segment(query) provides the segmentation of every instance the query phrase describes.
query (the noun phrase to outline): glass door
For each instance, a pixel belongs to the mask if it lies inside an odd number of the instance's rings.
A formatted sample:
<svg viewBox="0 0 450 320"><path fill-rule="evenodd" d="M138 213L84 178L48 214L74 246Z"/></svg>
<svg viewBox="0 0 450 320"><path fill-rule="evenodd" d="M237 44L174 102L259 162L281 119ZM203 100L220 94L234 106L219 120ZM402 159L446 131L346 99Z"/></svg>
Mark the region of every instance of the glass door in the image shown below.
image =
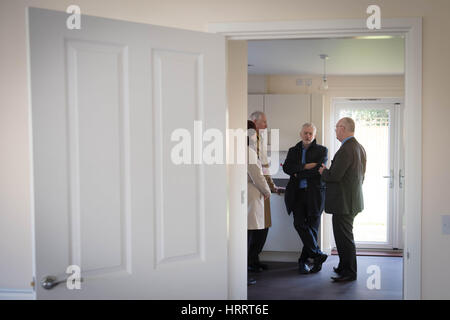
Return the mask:
<svg viewBox="0 0 450 320"><path fill-rule="evenodd" d="M356 122L355 137L363 146L367 154L367 163L365 179L363 186L364 204L365 210L358 214L354 222L354 234L356 246L360 248L393 248L395 240L399 238L397 234L399 229L396 211L397 206L396 202L398 191L395 181L395 172L397 172L398 156L397 148L398 142L397 119L398 113L395 102L386 102L376 99L366 101L357 99L353 101L347 98L346 101L335 102L334 122L343 117L350 117ZM341 143L336 139L335 150L337 151Z"/></svg>

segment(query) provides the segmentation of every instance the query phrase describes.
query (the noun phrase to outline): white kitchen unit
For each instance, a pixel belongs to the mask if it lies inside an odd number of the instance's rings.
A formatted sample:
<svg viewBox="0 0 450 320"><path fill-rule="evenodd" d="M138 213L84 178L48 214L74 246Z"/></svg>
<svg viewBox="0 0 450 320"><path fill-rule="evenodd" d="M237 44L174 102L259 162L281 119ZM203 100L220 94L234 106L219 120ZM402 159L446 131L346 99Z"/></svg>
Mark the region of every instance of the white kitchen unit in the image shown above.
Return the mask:
<svg viewBox="0 0 450 320"><path fill-rule="evenodd" d="M271 129L279 129L279 151L286 151L299 141L299 133L303 123L311 121L311 94L297 94L293 95L279 94L264 95L264 103L265 111L268 121L268 127Z"/></svg>
<svg viewBox="0 0 450 320"><path fill-rule="evenodd" d="M314 121L313 114L321 117L323 113L322 102L322 95L313 94L248 94L248 115L257 110L265 112L268 122L269 129L279 129L279 151L287 151L299 141L299 133L302 125L306 122ZM321 127L321 121L315 124L319 130Z"/></svg>
<svg viewBox="0 0 450 320"><path fill-rule="evenodd" d="M298 253L302 248L302 243L293 225L293 216L287 214L287 212L284 201L284 194L279 195L277 194L272 194L270 199L271 211L272 226L269 230L268 238L263 249L265 251L290 252L294 252ZM278 172L272 175L272 178L278 186L285 187L289 179L289 175L285 174L280 165ZM279 163L283 164L288 153L282 150L279 154Z"/></svg>
<svg viewBox="0 0 450 320"><path fill-rule="evenodd" d="M248 116L249 118L251 114L256 111L264 111L264 95L262 94L250 94L252 95L248 95Z"/></svg>

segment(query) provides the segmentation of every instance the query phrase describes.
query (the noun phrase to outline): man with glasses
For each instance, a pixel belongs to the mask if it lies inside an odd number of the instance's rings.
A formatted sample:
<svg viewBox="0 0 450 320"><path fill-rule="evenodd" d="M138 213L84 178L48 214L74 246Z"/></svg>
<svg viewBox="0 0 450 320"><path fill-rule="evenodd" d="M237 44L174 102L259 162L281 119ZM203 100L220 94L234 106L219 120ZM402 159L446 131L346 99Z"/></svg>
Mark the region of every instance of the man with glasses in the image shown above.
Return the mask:
<svg viewBox="0 0 450 320"><path fill-rule="evenodd" d="M328 170L324 164L319 170L323 180L326 184L325 211L333 215L332 219L333 229L336 245L339 256L339 263L338 267L333 267L334 271L338 276L331 278L335 282L353 281L357 279L357 269L356 250L353 233L353 224L355 216L364 209L362 188L366 167L366 153L364 149L354 137L355 127L355 123L353 119L346 117L339 120L336 126L336 137L341 143L341 147L336 153L329 169Z"/></svg>

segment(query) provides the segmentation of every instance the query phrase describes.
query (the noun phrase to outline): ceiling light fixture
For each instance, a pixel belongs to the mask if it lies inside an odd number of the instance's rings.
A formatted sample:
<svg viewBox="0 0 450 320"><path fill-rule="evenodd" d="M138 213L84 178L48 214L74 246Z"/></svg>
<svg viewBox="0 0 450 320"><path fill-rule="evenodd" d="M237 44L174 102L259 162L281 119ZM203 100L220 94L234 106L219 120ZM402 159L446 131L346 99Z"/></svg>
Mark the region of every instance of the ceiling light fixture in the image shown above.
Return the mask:
<svg viewBox="0 0 450 320"><path fill-rule="evenodd" d="M372 35L370 36L355 36L354 39L367 40L377 40L392 39L395 37L391 35Z"/></svg>
<svg viewBox="0 0 450 320"><path fill-rule="evenodd" d="M322 79L322 81L321 85L319 89L326 90L328 89L327 77L326 72L326 60L330 59L328 58L330 57L326 54L320 54L319 56L323 61L324 67L324 71Z"/></svg>

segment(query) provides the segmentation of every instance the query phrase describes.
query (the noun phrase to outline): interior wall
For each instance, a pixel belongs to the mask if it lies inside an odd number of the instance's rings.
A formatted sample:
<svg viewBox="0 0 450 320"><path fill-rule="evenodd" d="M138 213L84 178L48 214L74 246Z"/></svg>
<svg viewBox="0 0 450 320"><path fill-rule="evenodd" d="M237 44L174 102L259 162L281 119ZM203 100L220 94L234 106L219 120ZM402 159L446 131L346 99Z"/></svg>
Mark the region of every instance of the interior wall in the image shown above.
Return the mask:
<svg viewBox="0 0 450 320"><path fill-rule="evenodd" d="M323 0L319 1L303 0L249 0L245 1L201 0L76 0L83 14L168 26L206 32L208 23L227 22L278 21L289 20L367 18L366 9L371 3L380 5L382 18L423 17L423 132L417 132L422 135L423 147L422 161L423 165L423 186L422 197L422 297L426 299L444 298L450 299L450 280L446 270L450 268L450 236L442 234L441 215L450 213L445 195L436 190L450 190L450 170L444 165L436 165L436 159L447 159L450 155L447 145L450 134L450 101L447 95L450 85L447 80L450 61L447 57L450 50L450 38L443 35L443 31L450 30L450 0L339 0ZM2 45L0 64L0 151L0 268L0 289L30 288L29 284L32 275L30 169L29 107L28 102L25 7L32 6L60 10L64 10L75 1L69 0L1 0L0 5L0 37Z"/></svg>
<svg viewBox="0 0 450 320"><path fill-rule="evenodd" d="M267 93L267 77L264 75L253 75L249 74L248 77L248 93L251 94L262 94Z"/></svg>
<svg viewBox="0 0 450 320"><path fill-rule="evenodd" d="M247 190L241 190L241 186L247 186L247 166L240 164L227 164L228 180L228 223L229 245L228 250L229 254L228 258L229 294L229 298L234 300L239 299L247 299L247 228L247 216L242 212L247 212L247 201L242 202L242 197L241 193L247 194ZM228 53L227 59L228 63L227 68L227 95L228 101L227 124L227 128L232 129L239 129L246 130L247 108L247 41L227 41ZM237 144L235 140L232 154L237 155ZM230 150L229 141L227 138L227 150Z"/></svg>

